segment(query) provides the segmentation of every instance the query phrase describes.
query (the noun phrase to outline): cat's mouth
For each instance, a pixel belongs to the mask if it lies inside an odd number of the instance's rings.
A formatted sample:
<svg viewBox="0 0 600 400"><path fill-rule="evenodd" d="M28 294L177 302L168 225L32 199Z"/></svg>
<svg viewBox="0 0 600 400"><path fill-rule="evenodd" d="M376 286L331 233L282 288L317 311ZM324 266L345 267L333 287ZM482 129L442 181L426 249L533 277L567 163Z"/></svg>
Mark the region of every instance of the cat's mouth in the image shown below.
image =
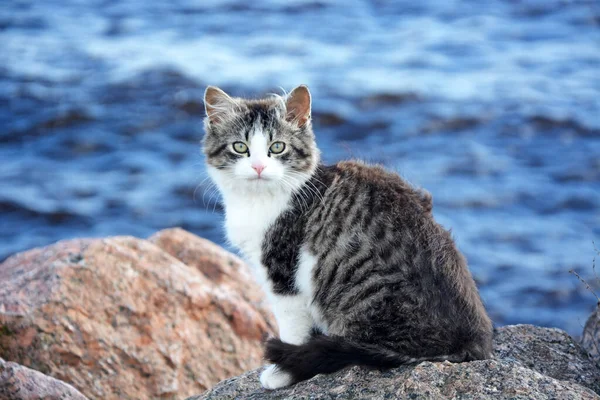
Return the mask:
<svg viewBox="0 0 600 400"><path fill-rule="evenodd" d="M268 181L272 180L268 178L263 176L254 176L256 177L251 177L246 180L251 181L257 181L255 182L264 181Z"/></svg>

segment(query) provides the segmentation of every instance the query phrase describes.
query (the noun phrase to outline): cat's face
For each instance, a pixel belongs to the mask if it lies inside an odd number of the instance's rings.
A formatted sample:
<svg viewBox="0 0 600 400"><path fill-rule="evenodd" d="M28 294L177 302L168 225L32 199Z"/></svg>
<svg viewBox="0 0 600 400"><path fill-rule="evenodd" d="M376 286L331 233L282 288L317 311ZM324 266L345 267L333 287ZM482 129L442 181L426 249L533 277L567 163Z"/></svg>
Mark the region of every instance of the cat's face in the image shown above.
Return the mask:
<svg viewBox="0 0 600 400"><path fill-rule="evenodd" d="M304 85L293 90L286 98L275 96L261 100L247 100L230 97L220 89L213 87L206 88L205 103L207 115L205 123L204 151L210 175L221 189L248 192L292 191L297 189L313 174L319 160L319 156L310 122L310 93Z"/></svg>

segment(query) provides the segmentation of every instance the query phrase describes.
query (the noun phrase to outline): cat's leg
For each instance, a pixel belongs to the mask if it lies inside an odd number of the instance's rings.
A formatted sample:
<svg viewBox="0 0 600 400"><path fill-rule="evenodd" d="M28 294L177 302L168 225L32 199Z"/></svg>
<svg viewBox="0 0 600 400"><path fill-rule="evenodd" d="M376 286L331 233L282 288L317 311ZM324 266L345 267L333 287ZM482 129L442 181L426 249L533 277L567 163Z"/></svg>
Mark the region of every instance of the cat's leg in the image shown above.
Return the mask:
<svg viewBox="0 0 600 400"><path fill-rule="evenodd" d="M271 364L266 367L263 371L260 376L260 381L263 388L268 389L276 389L288 386L294 383L294 382L290 374L286 372L280 370L276 364Z"/></svg>
<svg viewBox="0 0 600 400"><path fill-rule="evenodd" d="M306 342L310 337L313 327L313 321L307 306L306 299L299 295L293 296L270 295L272 308L279 326L279 333L280 339L284 342L298 345ZM261 373L260 380L263 387L267 389L275 389L287 386L293 383L293 379L289 373L279 370L277 365L270 365Z"/></svg>
<svg viewBox="0 0 600 400"><path fill-rule="evenodd" d="M314 323L308 308L307 301L302 295L288 295L284 296L278 295L271 295L271 301L272 309L276 318L279 328L279 337L284 342L297 345L305 343L309 339Z"/></svg>

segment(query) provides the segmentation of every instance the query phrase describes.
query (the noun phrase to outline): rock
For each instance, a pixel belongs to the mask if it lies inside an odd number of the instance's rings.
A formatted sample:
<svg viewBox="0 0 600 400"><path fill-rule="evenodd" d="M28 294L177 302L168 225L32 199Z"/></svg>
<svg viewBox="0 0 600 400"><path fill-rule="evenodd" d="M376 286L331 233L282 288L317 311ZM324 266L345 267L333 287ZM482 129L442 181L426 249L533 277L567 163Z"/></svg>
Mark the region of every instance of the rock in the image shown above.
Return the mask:
<svg viewBox="0 0 600 400"><path fill-rule="evenodd" d="M255 370L238 377L224 381L203 395L189 398L188 400L215 399L308 399L405 399L447 399L460 398L483 399L563 399L567 400L584 399L598 399L597 395L590 390L572 383L559 381L526 368L515 362L489 360L472 362L468 364L435 363L425 362L413 368L404 367L391 371L382 372L372 371L356 367L336 373L329 377L321 375L292 387L271 391L262 389L258 381L260 371Z"/></svg>
<svg viewBox="0 0 600 400"><path fill-rule="evenodd" d="M331 375L320 375L291 387L269 392L261 388L258 378L261 370L255 370L220 383L204 394L190 398L187 400L248 398L257 399L346 399L350 398L371 399L397 398L440 399L464 398L469 399L600 399L592 389L599 391L600 372L577 343L565 333L557 329L541 328L527 325L501 327L495 336L496 359L454 364L447 362L439 363L423 362L416 366L407 366L385 371L376 371L358 367L343 370Z"/></svg>
<svg viewBox="0 0 600 400"><path fill-rule="evenodd" d="M184 263L195 268L216 285L229 288L239 294L246 300L255 304L260 304L264 302L263 293L257 289L256 284L248 268L241 259L208 240L199 237L179 228L174 228L161 231L155 234L148 239L162 249ZM267 308L261 308L262 312L271 314Z"/></svg>
<svg viewBox="0 0 600 400"><path fill-rule="evenodd" d="M199 237L179 228L174 228L161 231L151 236L149 240L168 253L189 266L194 267L216 286L229 290L232 296L240 296L244 302L252 305L262 317L257 317L252 310L241 308L226 310L233 317L232 321L235 332L240 336L253 338L258 341L263 339L265 332L276 332L275 318L268 307L263 293L258 287L247 266L241 259L208 240ZM267 325L256 323L260 321L265 321ZM231 303L222 304L223 308Z"/></svg>
<svg viewBox="0 0 600 400"><path fill-rule="evenodd" d="M160 232L147 241L131 237L72 240L18 254L0 264L0 356L70 383L90 398L125 399L179 398L203 391L221 380L262 365L261 339L274 331L273 317L265 309L259 289L249 277L247 267L236 258L206 241L184 231L176 229Z"/></svg>
<svg viewBox="0 0 600 400"><path fill-rule="evenodd" d="M516 325L501 328L497 330L494 340L496 357L505 360L516 360L524 366L548 376L560 380L574 382L590 388L600 394L600 371L581 346L565 332L556 328L545 328L528 325Z"/></svg>
<svg viewBox="0 0 600 400"><path fill-rule="evenodd" d="M600 365L600 302L595 310L592 314L591 314L586 323L584 328L582 340L582 345L596 363Z"/></svg>
<svg viewBox="0 0 600 400"><path fill-rule="evenodd" d="M43 374L13 362L7 362L0 358L0 398L6 400L36 400L40 399L51 400L85 400L88 399L72 386L66 383Z"/></svg>

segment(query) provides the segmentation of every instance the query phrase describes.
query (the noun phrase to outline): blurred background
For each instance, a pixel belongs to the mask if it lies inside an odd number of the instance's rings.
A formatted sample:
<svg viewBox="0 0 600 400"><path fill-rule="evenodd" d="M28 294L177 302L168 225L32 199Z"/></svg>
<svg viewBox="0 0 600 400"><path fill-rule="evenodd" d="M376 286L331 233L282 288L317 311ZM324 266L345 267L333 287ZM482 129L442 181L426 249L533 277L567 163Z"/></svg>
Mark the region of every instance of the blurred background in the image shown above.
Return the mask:
<svg viewBox="0 0 600 400"><path fill-rule="evenodd" d="M435 216L454 236L469 262L495 324L528 323L561 327L577 337L596 300L569 270L573 269L598 289L592 266L600 240L600 5L599 1L373 1L319 0L267 1L227 0L221 1L63 0L31 1L2 0L0 12L0 261L13 253L66 238L129 235L145 237L162 228L179 226L225 246L219 198L208 188L199 143L202 137L203 91L207 84L219 85L235 96L257 96L306 83L312 89L315 132L326 163L353 157L384 164L433 194Z"/></svg>

